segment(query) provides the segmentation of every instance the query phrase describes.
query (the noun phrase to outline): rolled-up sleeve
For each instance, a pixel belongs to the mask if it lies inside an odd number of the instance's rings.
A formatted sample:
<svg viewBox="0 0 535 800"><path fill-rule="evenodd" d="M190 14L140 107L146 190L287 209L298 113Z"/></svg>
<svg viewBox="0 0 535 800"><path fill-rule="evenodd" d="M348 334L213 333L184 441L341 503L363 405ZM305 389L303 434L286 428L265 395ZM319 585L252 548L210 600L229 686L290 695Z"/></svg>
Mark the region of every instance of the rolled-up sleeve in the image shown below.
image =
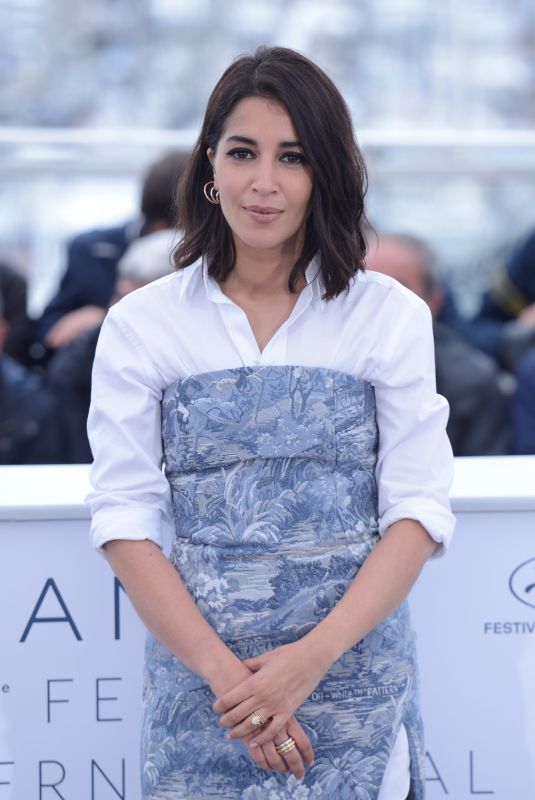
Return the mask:
<svg viewBox="0 0 535 800"><path fill-rule="evenodd" d="M379 380L375 381L379 446L377 473L379 497L379 530L382 535L394 522L404 519L417 519L435 541L443 546L438 552L443 552L450 542L455 526L455 519L451 512L449 493L453 476L453 455L446 431L449 407L445 399L436 393L433 338L430 311L422 302L411 309L398 331Z"/></svg>
<svg viewBox="0 0 535 800"><path fill-rule="evenodd" d="M163 548L166 530L171 526L169 485L162 471L161 414L161 389L157 385L156 376L151 376L149 360L134 332L116 317L112 308L105 321L99 338L93 370L91 405L88 420L88 433L94 459L90 472L90 480L93 488L86 499L90 506L92 517L90 536L91 543L99 551L107 541L115 539L141 540L150 539Z"/></svg>

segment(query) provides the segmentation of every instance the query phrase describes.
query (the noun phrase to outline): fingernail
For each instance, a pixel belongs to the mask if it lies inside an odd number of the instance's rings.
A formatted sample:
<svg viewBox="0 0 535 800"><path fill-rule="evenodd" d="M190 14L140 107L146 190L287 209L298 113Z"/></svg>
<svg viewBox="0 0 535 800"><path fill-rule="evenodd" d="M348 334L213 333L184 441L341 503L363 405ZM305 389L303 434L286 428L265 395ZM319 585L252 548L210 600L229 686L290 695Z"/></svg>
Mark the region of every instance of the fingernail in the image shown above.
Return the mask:
<svg viewBox="0 0 535 800"><path fill-rule="evenodd" d="M250 747L253 749L257 748L258 747L258 743L253 741L253 742L250 743Z"/></svg>

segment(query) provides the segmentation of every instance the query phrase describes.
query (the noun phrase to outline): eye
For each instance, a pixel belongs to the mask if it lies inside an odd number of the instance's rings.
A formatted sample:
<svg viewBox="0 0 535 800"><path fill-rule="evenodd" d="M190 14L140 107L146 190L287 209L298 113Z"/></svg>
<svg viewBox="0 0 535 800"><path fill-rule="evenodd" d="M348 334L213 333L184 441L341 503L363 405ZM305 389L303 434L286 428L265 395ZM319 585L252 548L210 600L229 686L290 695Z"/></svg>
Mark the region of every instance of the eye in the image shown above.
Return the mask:
<svg viewBox="0 0 535 800"><path fill-rule="evenodd" d="M228 156L237 160L247 160L254 157L252 151L246 148L235 148L227 152Z"/></svg>
<svg viewBox="0 0 535 800"><path fill-rule="evenodd" d="M280 159L287 163L292 164L306 164L307 160L303 154L296 152L287 152L282 155Z"/></svg>

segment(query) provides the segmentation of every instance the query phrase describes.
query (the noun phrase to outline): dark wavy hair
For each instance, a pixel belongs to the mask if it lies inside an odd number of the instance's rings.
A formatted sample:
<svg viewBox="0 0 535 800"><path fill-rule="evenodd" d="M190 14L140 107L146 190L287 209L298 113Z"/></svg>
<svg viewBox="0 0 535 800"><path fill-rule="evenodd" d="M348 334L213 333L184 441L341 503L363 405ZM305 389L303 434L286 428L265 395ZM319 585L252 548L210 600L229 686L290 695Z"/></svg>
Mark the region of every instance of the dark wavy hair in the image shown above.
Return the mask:
<svg viewBox="0 0 535 800"><path fill-rule="evenodd" d="M289 290L295 293L298 282L312 258L318 257L325 288L324 299L331 299L347 288L352 276L363 269L366 251L364 201L367 184L367 176L364 160L355 140L349 111L339 91L325 73L307 58L293 50L279 47L259 47L254 54L239 57L222 75L209 99L201 131L177 190L177 226L184 234L173 255L176 269L187 267L203 256L208 266L209 275L223 283L234 267L235 251L232 233L219 207L208 202L203 193L204 184L213 179L212 168L207 156L207 148L215 151L224 130L226 119L240 100L253 96L274 100L286 107L313 172L313 187L303 249L289 276Z"/></svg>

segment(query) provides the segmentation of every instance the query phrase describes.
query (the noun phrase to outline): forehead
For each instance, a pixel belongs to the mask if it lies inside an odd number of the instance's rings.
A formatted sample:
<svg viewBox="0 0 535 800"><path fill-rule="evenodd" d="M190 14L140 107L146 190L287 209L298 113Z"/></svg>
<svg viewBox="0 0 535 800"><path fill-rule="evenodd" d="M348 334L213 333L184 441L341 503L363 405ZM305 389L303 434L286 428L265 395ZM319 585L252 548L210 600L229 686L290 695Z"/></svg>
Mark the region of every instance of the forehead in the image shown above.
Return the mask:
<svg viewBox="0 0 535 800"><path fill-rule="evenodd" d="M222 135L222 139L232 136L244 136L259 141L285 141L294 140L298 138L291 118L285 106L275 100L255 96L245 98L238 102L226 120Z"/></svg>

